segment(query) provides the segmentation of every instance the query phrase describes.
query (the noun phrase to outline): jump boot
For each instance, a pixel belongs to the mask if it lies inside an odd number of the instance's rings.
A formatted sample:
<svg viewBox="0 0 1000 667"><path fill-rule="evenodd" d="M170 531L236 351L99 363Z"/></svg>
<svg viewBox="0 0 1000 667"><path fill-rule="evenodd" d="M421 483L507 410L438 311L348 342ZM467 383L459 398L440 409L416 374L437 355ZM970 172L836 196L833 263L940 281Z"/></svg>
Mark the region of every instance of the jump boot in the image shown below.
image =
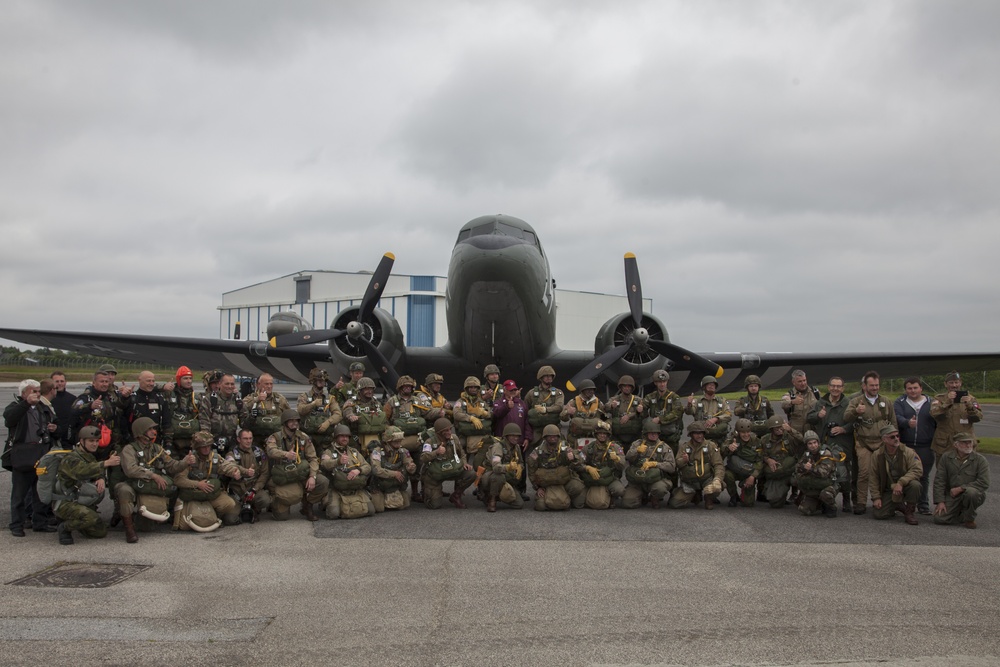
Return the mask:
<svg viewBox="0 0 1000 667"><path fill-rule="evenodd" d="M135 543L139 540L134 526L134 517L131 515L122 515L121 520L125 529L126 543Z"/></svg>
<svg viewBox="0 0 1000 667"><path fill-rule="evenodd" d="M918 521L915 516L916 508L916 503L905 503L903 509L903 513L905 522L910 525L918 525Z"/></svg>

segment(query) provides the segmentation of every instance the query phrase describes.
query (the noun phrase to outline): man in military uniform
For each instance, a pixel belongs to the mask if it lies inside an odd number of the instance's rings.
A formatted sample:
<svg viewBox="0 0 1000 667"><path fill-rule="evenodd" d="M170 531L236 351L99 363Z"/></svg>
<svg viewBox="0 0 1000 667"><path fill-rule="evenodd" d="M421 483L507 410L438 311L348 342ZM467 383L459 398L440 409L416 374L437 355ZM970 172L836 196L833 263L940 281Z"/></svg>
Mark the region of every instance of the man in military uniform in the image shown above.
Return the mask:
<svg viewBox="0 0 1000 667"><path fill-rule="evenodd" d="M404 435L402 430L395 426L388 426L385 431L382 442L371 450L370 457L373 483L371 494L375 512L382 512L388 509L407 509L411 504L411 495L407 487L410 479L415 477L416 465L409 451L403 447Z"/></svg>
<svg viewBox="0 0 1000 667"><path fill-rule="evenodd" d="M500 382L500 371L497 365L493 364L489 364L484 368L483 375L485 380L481 387L481 397L488 408L491 412L496 404L504 400L504 390L503 386ZM495 429L494 434L499 436L501 431Z"/></svg>
<svg viewBox="0 0 1000 667"><path fill-rule="evenodd" d="M467 508L462 497L465 491L475 480L475 474L458 437L454 434L452 422L443 416L434 421L433 432L427 441L423 444L420 459L421 465L424 502L428 509L440 509L443 502L443 482L448 481L454 482L454 492L449 496L449 500L456 508L463 509Z"/></svg>
<svg viewBox="0 0 1000 667"><path fill-rule="evenodd" d="M218 393L221 389L222 381L225 375L224 372L218 369L213 369L204 373L202 378L203 386L203 390L198 399L199 403L204 396L214 393Z"/></svg>
<svg viewBox="0 0 1000 667"><path fill-rule="evenodd" d="M99 370L94 375L92 381L77 398L73 405L73 425L70 431L71 440L83 426L94 426L100 429L105 428L109 430L110 441L100 446L96 455L98 460L103 460L123 444L119 414L116 408L118 401L117 395L112 389L111 375L107 372Z"/></svg>
<svg viewBox="0 0 1000 667"><path fill-rule="evenodd" d="M627 464L626 457L620 444L611 438L611 425L606 421L598 420L594 428L594 438L584 445L580 453L583 470L579 475L586 486L599 485L606 486L610 497L610 508L614 508L625 494L625 488L621 480L621 476ZM588 502L589 508L594 506Z"/></svg>
<svg viewBox="0 0 1000 667"><path fill-rule="evenodd" d="M147 418L138 418L132 425L133 440L121 449L121 471L125 479L116 483L113 489L117 501L120 518L125 528L126 541L131 544L138 541L134 523L134 515L137 510L136 501L143 488L155 486L161 493L174 486L173 477L195 463L195 455L191 452L181 460L176 460L155 441L157 433L155 422Z"/></svg>
<svg viewBox="0 0 1000 667"><path fill-rule="evenodd" d="M976 518L977 510L985 501L990 482L989 465L985 457L974 450L975 438L971 433L959 432L953 436L953 450L945 453L939 458L934 487L934 522L938 524L949 524L962 523L967 529L977 529Z"/></svg>
<svg viewBox="0 0 1000 667"><path fill-rule="evenodd" d="M679 482L670 499L669 506L674 509L685 508L692 502L697 502L698 493L702 495L705 509L711 510L722 490L725 473L725 467L718 448L707 436L709 427L698 421L694 421L688 427L689 440L680 446L676 460Z"/></svg>
<svg viewBox="0 0 1000 667"><path fill-rule="evenodd" d="M837 518L835 478L837 463L834 453L827 449L821 449L818 434L810 429L804 435L806 450L796 465L795 476L795 484L801 491L801 501L798 507L802 514L809 516L822 512L827 518Z"/></svg>
<svg viewBox="0 0 1000 667"><path fill-rule="evenodd" d="M818 389L809 385L806 373L801 370L794 370L791 375L793 387L782 398L782 408L791 427L798 432L805 432L811 425L808 419L809 414L820 397L820 393Z"/></svg>
<svg viewBox="0 0 1000 667"><path fill-rule="evenodd" d="M842 378L835 376L829 379L828 393L822 396L815 404L807 419L808 422L816 425L816 431L820 436L822 448L831 450L836 463L836 488L842 496L842 507L844 512L851 512L853 507L852 496L854 490L853 481L856 477L857 460L855 455L854 432L854 423L845 420L845 413L849 402L843 395L844 383Z"/></svg>
<svg viewBox="0 0 1000 667"><path fill-rule="evenodd" d="M225 457L236 469L231 473L227 491L237 504L244 507L240 518L252 522L270 506L271 498L267 486L270 479L270 464L265 450L253 444L253 433L247 429L241 429L238 435L237 444ZM247 504L252 513L249 517L242 515L246 510Z"/></svg>
<svg viewBox="0 0 1000 667"><path fill-rule="evenodd" d="M763 468L763 455L758 438L753 432L753 423L746 417L736 420L733 437L720 449L720 455L724 457L726 464L724 478L729 497L729 507L735 507L740 504L745 507L753 507L756 499L755 486L760 478Z"/></svg>
<svg viewBox="0 0 1000 667"><path fill-rule="evenodd" d="M148 417L156 423L159 435L157 439L166 449L172 449L172 426L169 402L156 387L155 376L151 371L145 370L138 374L138 389L133 391L125 403L126 423L130 425L137 419L141 417Z"/></svg>
<svg viewBox="0 0 1000 667"><path fill-rule="evenodd" d="M571 507L582 508L585 502L586 488L582 481L574 474L574 469L580 466L580 462L573 450L562 440L559 427L553 423L542 428L542 439L538 446L526 457L527 473L535 490L534 509L538 511L553 510L565 510Z"/></svg>
<svg viewBox="0 0 1000 667"><path fill-rule="evenodd" d="M99 367L98 372L106 373L110 378L109 396L115 413L115 418L119 426L118 431L123 441L128 437L129 425L125 420L126 403L134 390L134 387L130 387L123 382L120 388L116 385L117 372L116 368L110 364L104 364Z"/></svg>
<svg viewBox="0 0 1000 667"><path fill-rule="evenodd" d="M907 447L900 442L897 428L894 422L882 427L880 431L882 443L882 447L874 452L871 460L870 479L874 518L883 520L893 518L897 509L901 509L906 523L910 525L919 525L915 513L921 490L920 481L922 474L922 465L915 451Z"/></svg>
<svg viewBox="0 0 1000 667"><path fill-rule="evenodd" d="M244 397L241 415L241 424L252 431L254 435L254 445L263 446L267 438L272 434L280 431L282 427L280 418L282 413L290 407L284 396L274 390L274 380L270 374L264 373L257 379L256 391Z"/></svg>
<svg viewBox="0 0 1000 667"><path fill-rule="evenodd" d="M555 370L550 366L542 366L535 375L540 384L528 392L524 400L528 410L528 422L531 426L534 434L534 438L525 452L526 456L533 448L538 446L543 437L542 431L546 425L559 425L565 401L564 393L558 388L552 385L555 379Z"/></svg>
<svg viewBox="0 0 1000 667"><path fill-rule="evenodd" d="M345 421L353 435L359 451L367 456L369 443L380 439L386 426L386 416L383 410L383 406L374 398L375 384L373 380L363 376L357 382L357 394L343 406Z"/></svg>
<svg viewBox="0 0 1000 667"><path fill-rule="evenodd" d="M682 398L668 388L669 375L666 370L659 369L653 372L653 382L656 390L646 395L644 399L644 414L660 426L660 439L670 445L676 455L683 430L683 417L686 404Z"/></svg>
<svg viewBox="0 0 1000 667"><path fill-rule="evenodd" d="M105 472L107 468L120 465L120 457L113 452L105 461L98 461L95 456L100 441L100 430L92 425L81 428L79 435L81 441L61 460L57 473L57 483L53 493L54 501L53 507L55 515L62 520L58 528L60 544L69 545L74 543L72 531L77 530L89 538L104 538L107 533L107 526L101 518L96 509L104 495L106 483Z"/></svg>
<svg viewBox="0 0 1000 667"><path fill-rule="evenodd" d="M271 507L272 517L276 520L283 521L289 518L291 506L302 502L300 513L310 521L318 521L313 506L326 498L329 487L326 477L319 476L319 459L310 438L299 430L299 415L294 409L288 409L281 414L282 429L268 437L265 446L271 469L270 490L272 498Z"/></svg>
<svg viewBox="0 0 1000 667"><path fill-rule="evenodd" d="M685 410L686 414L693 416L695 421L701 422L706 429L705 437L719 447L727 437L732 414L725 399L717 395L718 381L714 376L706 375L701 380L703 395L696 398L693 393L688 399Z"/></svg>
<svg viewBox="0 0 1000 667"><path fill-rule="evenodd" d="M383 406L386 422L399 429L403 436L402 445L410 454L411 458L419 451L422 444L420 435L427 427L426 416L431 409L429 398L425 394L415 393L416 381L411 376L405 375L399 378L396 385L397 393L388 399ZM419 476L413 474L409 479L411 486L410 500L414 502L423 502L423 497L418 488Z"/></svg>
<svg viewBox="0 0 1000 667"><path fill-rule="evenodd" d="M763 474L764 488L764 496L772 509L782 508L786 503L791 484L791 480L797 460L797 453L803 446L803 435L794 429L780 417L776 415L768 419L767 424L770 432L760 440L764 461Z"/></svg>
<svg viewBox="0 0 1000 667"><path fill-rule="evenodd" d="M345 403L356 398L358 394L356 384L361 378L365 376L366 369L363 363L356 361L349 364L349 373L350 377L346 382L342 377L337 383L334 388L336 393L336 398L339 404L343 407Z"/></svg>
<svg viewBox="0 0 1000 667"><path fill-rule="evenodd" d="M642 423L645 407L641 398L635 394L635 380L629 375L622 375L618 383L618 393L605 404L605 414L612 427L612 436L620 442L630 443L641 437L643 429Z"/></svg>
<svg viewBox="0 0 1000 667"><path fill-rule="evenodd" d="M497 502L501 501L517 509L523 508L524 501L515 490L524 474L524 462L521 446L521 430L516 424L510 423L505 426L502 436L491 440L484 458L485 469L480 480L479 487L488 512L496 512Z"/></svg>
<svg viewBox="0 0 1000 667"><path fill-rule="evenodd" d="M443 376L437 373L429 373L419 391L421 405L428 403L430 407L423 416L429 424L441 418L452 419L453 407L441 392L444 381Z"/></svg>
<svg viewBox="0 0 1000 667"><path fill-rule="evenodd" d="M625 456L628 467L624 470L629 483L622 496L622 507L632 510L641 506L644 498L648 498L650 506L654 509L658 509L662 501L670 492L672 488L670 477L676 470L676 462L672 448L666 443L660 440L660 425L651 419L645 419L641 427L645 437L634 440Z"/></svg>
<svg viewBox="0 0 1000 667"><path fill-rule="evenodd" d="M233 446L236 440L236 435L240 425L240 420L245 404L238 392L234 375L225 374L219 379L218 390L208 392L202 396L198 412L200 430L211 433L218 449L224 451Z"/></svg>
<svg viewBox="0 0 1000 667"><path fill-rule="evenodd" d="M465 391L460 394L460 398L454 403L453 412L455 428L462 441L467 457L472 459L478 451L485 437L490 436L492 432L492 411L481 397L481 382L474 376L468 376L465 381Z"/></svg>
<svg viewBox="0 0 1000 667"><path fill-rule="evenodd" d="M971 434L975 439L974 424L983 420L983 413L976 398L962 388L962 378L956 370L945 375L946 392L938 394L931 400L930 414L937 424L932 444L932 448L938 460L951 446L954 435L959 432Z"/></svg>
<svg viewBox="0 0 1000 667"><path fill-rule="evenodd" d="M861 394L850 400L844 415L845 422L854 424L855 448L858 470L855 487L854 514L861 515L866 512L869 493L869 475L872 468L872 454L884 443L880 432L886 425L896 426L896 418L892 400L879 396L880 378L876 371L868 371L863 377ZM873 501L877 495L871 493Z"/></svg>
<svg viewBox="0 0 1000 667"><path fill-rule="evenodd" d="M335 397L327 392L328 374L324 369L314 368L309 372L310 391L301 393L297 400L296 409L300 417L302 430L311 438L316 449L320 451L329 446L332 441L332 428L342 421L343 415L341 408Z"/></svg>
<svg viewBox="0 0 1000 667"><path fill-rule="evenodd" d="M166 400L170 414L170 425L169 430L171 437L172 451L179 456L185 456L190 450L192 436L201 429L198 419L198 404L193 389L193 374L188 366L180 366L175 375L175 384L174 389L166 393Z"/></svg>
<svg viewBox="0 0 1000 667"><path fill-rule="evenodd" d="M571 446L579 449L585 447L594 440L597 423L604 418L604 406L595 395L596 387L592 380L586 379L581 381L577 387L579 394L566 403L560 417L562 421L569 421L568 440Z"/></svg>
<svg viewBox="0 0 1000 667"><path fill-rule="evenodd" d="M195 461L188 467L174 475L174 482L179 490L179 496L182 501L202 501L211 505L217 516L227 526L240 524L239 505L224 489L223 476L238 478L240 474L235 462L222 457L213 447L214 442L211 434L201 431L192 437L192 451ZM180 516L174 519L180 522Z"/></svg>
<svg viewBox="0 0 1000 667"><path fill-rule="evenodd" d="M320 457L320 467L330 482L325 504L325 513L328 519L353 518L360 515L374 516L375 507L369 494L365 491L372 468L364 456L356 448L351 446L350 432L346 427L340 425L334 429L334 437L331 447L325 450ZM356 514L347 511L344 505L346 497L361 495L357 500L365 507Z"/></svg>
<svg viewBox="0 0 1000 667"><path fill-rule="evenodd" d="M774 410L768 398L760 394L761 380L758 375L748 375L744 383L747 394L739 399L733 410L734 415L739 418L745 418L750 421L753 434L759 438L767 434L768 430L766 423L767 419L774 415Z"/></svg>

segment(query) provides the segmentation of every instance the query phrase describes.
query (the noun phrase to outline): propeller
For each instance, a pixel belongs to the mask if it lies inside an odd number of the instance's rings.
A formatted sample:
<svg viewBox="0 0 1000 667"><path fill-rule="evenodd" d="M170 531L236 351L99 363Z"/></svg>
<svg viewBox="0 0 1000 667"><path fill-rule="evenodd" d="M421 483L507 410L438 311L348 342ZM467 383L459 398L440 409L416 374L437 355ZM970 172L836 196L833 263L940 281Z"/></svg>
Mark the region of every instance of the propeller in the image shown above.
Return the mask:
<svg viewBox="0 0 1000 667"><path fill-rule="evenodd" d="M271 347L276 349L326 341L346 336L364 349L370 362L378 369L382 378L391 381L391 386L395 386L398 376L386 358L370 340L364 336L366 328L364 322L369 319L384 290L386 282L390 275L395 258L391 252L387 252L383 256L370 281L362 298L357 319L347 324L346 328L342 329L337 328L289 333L271 338L269 342Z"/></svg>
<svg viewBox="0 0 1000 667"><path fill-rule="evenodd" d="M677 368L687 369L696 375L711 375L717 378L723 374L723 367L696 353L671 343L662 340L651 338L648 330L642 326L642 290L636 256L630 252L624 255L624 267L627 297L631 316L635 328L627 337L627 343L615 347L600 355L578 372L566 385L570 391L576 391L576 385L586 379L594 379L609 366L622 358L632 349L642 351L650 349L671 359Z"/></svg>

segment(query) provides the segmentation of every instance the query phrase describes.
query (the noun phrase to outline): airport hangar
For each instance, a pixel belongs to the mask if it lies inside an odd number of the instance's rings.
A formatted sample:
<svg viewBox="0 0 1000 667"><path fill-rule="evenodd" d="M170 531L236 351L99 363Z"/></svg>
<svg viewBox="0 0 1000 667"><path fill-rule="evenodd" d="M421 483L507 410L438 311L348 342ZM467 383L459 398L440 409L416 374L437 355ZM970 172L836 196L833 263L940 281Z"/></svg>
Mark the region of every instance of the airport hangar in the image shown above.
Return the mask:
<svg viewBox="0 0 1000 667"><path fill-rule="evenodd" d="M231 337L236 323L241 322L242 338L249 340L266 340L268 319L280 311L293 311L317 329L327 328L341 310L359 304L371 278L370 271L350 272L324 270L305 270L223 293L219 308L219 336L225 340ZM391 274L378 306L398 320L407 347L440 347L448 341L445 308L447 278L439 276ZM626 296L556 289L556 345L563 350L592 350L598 330L608 319L629 310ZM652 299L643 299L643 311L652 313Z"/></svg>

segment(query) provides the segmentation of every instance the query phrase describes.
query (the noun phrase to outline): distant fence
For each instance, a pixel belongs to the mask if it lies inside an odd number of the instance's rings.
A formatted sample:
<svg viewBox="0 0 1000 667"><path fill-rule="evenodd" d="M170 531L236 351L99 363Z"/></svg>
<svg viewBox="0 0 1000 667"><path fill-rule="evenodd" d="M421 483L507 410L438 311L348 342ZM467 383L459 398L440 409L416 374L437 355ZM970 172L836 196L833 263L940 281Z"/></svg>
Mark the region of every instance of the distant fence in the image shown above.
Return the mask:
<svg viewBox="0 0 1000 667"><path fill-rule="evenodd" d="M33 368L34 367L96 370L101 364L111 363L119 372L123 370L141 370L154 367L147 363L104 358L100 357L44 355L25 357L16 355L2 354L0 358L0 366L21 367Z"/></svg>

